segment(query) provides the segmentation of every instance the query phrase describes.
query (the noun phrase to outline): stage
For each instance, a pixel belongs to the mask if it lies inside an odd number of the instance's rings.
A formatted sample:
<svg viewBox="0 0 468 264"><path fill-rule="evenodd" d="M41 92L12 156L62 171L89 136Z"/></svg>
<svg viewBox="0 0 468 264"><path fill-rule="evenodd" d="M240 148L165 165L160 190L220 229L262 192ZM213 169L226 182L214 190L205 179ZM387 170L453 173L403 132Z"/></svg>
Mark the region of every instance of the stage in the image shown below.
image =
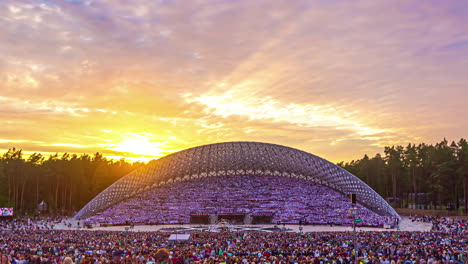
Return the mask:
<svg viewBox="0 0 468 264"><path fill-rule="evenodd" d="M105 227L95 226L91 229L85 228L82 227L84 221L80 221L81 229L86 230L118 231L149 232L153 231L182 232L201 230L207 230L214 225L200 225L196 224L174 225L135 225L133 229L131 229L127 226L109 226ZM404 217L401 222L398 229L375 228L365 227L358 227L356 231L430 231L432 224L430 223L416 222L412 222L411 219ZM302 232L337 232L352 231L352 227L348 226L311 225L302 226ZM233 225L237 232L250 231L258 231L271 232L275 227L277 227L283 230L283 225ZM67 223L71 222L73 227L69 228L62 223L56 224L55 229L72 230L78 229L77 222L79 222L68 218ZM287 223L284 227L288 232L300 232L300 225L288 225Z"/></svg>

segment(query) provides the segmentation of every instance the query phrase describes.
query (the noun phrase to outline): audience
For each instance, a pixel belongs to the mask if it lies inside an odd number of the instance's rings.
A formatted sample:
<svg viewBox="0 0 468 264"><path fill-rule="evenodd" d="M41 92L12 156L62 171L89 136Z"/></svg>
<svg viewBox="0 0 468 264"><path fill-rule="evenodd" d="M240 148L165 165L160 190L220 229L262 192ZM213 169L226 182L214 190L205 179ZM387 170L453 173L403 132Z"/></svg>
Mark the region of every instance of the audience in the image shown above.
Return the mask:
<svg viewBox="0 0 468 264"><path fill-rule="evenodd" d="M310 233L278 232L271 233L261 232L244 232L240 233L226 232L215 233L198 231L191 233L191 240L184 244L172 245L168 243L170 232L118 232L79 230L25 230L21 229L0 231L0 263L28 264L33 263L101 263L134 263L138 264L163 263L268 263L272 264L285 263L328 263L345 264L354 262L353 232L332 232ZM468 230L456 233L435 231L427 232L359 232L357 236L358 246L358 256L361 263L422 263L426 264L445 263L468 263Z"/></svg>
<svg viewBox="0 0 468 264"><path fill-rule="evenodd" d="M88 219L87 222L95 224L124 224L128 222L139 224L185 224L190 222L190 213L224 214L229 213L252 214L269 212L273 214L273 223L297 224L301 223L316 224L352 225L352 219L349 212L351 205L348 197L321 185L315 184L309 181L282 177L256 176L226 176L190 180L181 182L169 183L142 193L120 203ZM360 205L355 206L359 209L357 214L362 220L361 226L368 226L381 227L386 224L393 226L396 219L378 215Z"/></svg>
<svg viewBox="0 0 468 264"><path fill-rule="evenodd" d="M320 263L344 264L353 263L357 252L359 263L380 264L435 264L468 263L468 221L460 218L428 217L411 217L412 221L432 223L432 230L428 232L357 232L357 251L355 249L353 232L320 232L312 233L244 231L232 232L227 229L221 232L192 230L189 242L174 245L167 241L172 232L94 231L81 228L89 224L116 224L189 223L191 213L214 214L238 213L255 215L273 213L273 223L295 223L351 225L352 221L349 214L350 204L348 198L328 188L303 180L291 180L287 178L265 177L229 176L221 178L198 179L167 184L140 194L118 204L72 227L71 223L61 217L18 219L0 221L0 264L25 264L44 263L79 264L114 263L157 264L161 263L188 264L202 263L213 264L238 263L285 264ZM380 226L394 223L396 219L380 216L357 204L358 215L366 226ZM58 226L70 229L57 231Z"/></svg>
<svg viewBox="0 0 468 264"><path fill-rule="evenodd" d="M421 222L432 223L432 231L440 231L456 233L463 232L464 229L467 229L468 221L468 220L459 218L448 217L432 216L425 216L421 217L415 216L410 219L414 222Z"/></svg>

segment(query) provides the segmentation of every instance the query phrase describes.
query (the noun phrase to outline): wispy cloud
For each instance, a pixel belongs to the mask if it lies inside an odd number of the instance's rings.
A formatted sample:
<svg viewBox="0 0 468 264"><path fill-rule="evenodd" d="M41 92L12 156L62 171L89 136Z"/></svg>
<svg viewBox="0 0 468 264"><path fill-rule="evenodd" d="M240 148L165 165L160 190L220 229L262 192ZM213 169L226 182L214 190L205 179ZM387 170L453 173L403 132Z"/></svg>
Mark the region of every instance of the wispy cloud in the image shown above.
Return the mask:
<svg viewBox="0 0 468 264"><path fill-rule="evenodd" d="M427 3L400 1L283 1L278 2L201 0L197 1L116 1L112 0L54 1L4 0L0 4L0 149L16 146L36 151L55 152L93 152L100 151L114 157L132 156L123 148L128 140L140 140L135 145L147 142L147 147L155 150L148 155L160 156L172 151L207 143L234 140L251 140L271 142L300 148L333 160L350 159L378 151L386 144L405 144L411 141L433 142L443 137L452 138L466 137L466 96L468 60L466 53L468 9L464 1L442 1Z"/></svg>
<svg viewBox="0 0 468 264"><path fill-rule="evenodd" d="M189 103L196 102L206 107L205 111L206 115L211 113L224 118L228 121L228 118L234 115L244 116L251 120L262 120L271 121L273 125L278 122L286 122L301 127L306 127L310 128L317 127L324 127L332 129L353 131L358 136L370 136L386 132L386 129L379 129L366 126L359 121L349 117L353 114L349 112L341 113L329 105L313 105L307 104L285 103L281 102L270 97L258 98L250 96L251 92L247 90L239 91L231 90L222 94L204 94L194 97L186 96Z"/></svg>

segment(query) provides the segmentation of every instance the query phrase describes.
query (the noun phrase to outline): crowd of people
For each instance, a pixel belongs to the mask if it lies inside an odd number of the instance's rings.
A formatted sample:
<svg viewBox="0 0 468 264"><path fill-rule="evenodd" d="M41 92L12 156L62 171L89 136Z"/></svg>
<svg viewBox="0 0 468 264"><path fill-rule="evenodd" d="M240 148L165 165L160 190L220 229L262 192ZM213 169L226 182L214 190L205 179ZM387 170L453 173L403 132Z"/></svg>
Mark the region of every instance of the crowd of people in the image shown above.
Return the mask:
<svg viewBox="0 0 468 264"><path fill-rule="evenodd" d="M420 217L416 215L416 216L411 217L411 221L416 222L421 222L432 223L432 227L431 230L434 231L439 231L457 233L462 232L466 229L468 229L468 221L467 219L457 218L446 217L434 216L422 216Z"/></svg>
<svg viewBox="0 0 468 264"><path fill-rule="evenodd" d="M211 215L217 215L229 213L249 214L268 213L273 213L272 223L300 224L298 223L318 224L351 225L352 221L349 211L351 206L349 198L324 186L304 180L293 180L283 177L251 176L227 176L225 177L214 177L206 179L195 179L174 183L169 183L142 193L130 199L124 201L88 219L91 224L123 224L129 222L139 224L186 224L190 222L190 214L195 213L205 213ZM394 225L395 219L378 215L360 205L355 205L358 209L357 213L362 220L362 226L373 226Z"/></svg>
<svg viewBox="0 0 468 264"><path fill-rule="evenodd" d="M168 241L171 232L121 232L78 230L28 230L20 226L28 224L24 222L15 224L16 229L0 230L0 264L69 263L134 263L138 264L171 263L189 264L196 263L254 263L269 264L324 263L345 264L354 262L354 237L352 232L325 232L311 233L277 232L270 233L264 232L222 232L218 233L197 231L190 234L190 240L185 243L172 245ZM357 236L358 256L359 263L380 264L403 264L468 263L468 230L460 232L359 232Z"/></svg>
<svg viewBox="0 0 468 264"><path fill-rule="evenodd" d="M54 229L57 224L63 221L64 217L33 217L31 218L27 218L13 219L5 221L0 221L0 230L50 230Z"/></svg>
<svg viewBox="0 0 468 264"><path fill-rule="evenodd" d="M291 224L305 223L347 225L352 221L348 211L351 206L347 198L325 187L306 181L292 182L286 178L229 176L224 178L197 179L175 184L170 183L142 193L84 221L75 222L61 217L12 219L0 221L0 264L97 264L101 263L172 264L299 264L312 263L351 264L357 258L360 264L468 264L468 220L459 218L415 216L410 221L432 223L432 230L423 232L397 231L359 231L356 236L354 232L286 232L284 228L265 233L248 228L241 232L222 228L220 232L203 231L196 229L186 229L190 234L189 240L174 244L169 239L170 235L176 233L176 229L169 232L158 231L142 232L129 229L118 231L89 230L84 228L88 223L137 224L162 223L188 223L190 214L194 212L207 212L211 214L238 212L249 214L273 212L273 221ZM381 226L395 220L380 216L357 204L359 215L366 226Z"/></svg>

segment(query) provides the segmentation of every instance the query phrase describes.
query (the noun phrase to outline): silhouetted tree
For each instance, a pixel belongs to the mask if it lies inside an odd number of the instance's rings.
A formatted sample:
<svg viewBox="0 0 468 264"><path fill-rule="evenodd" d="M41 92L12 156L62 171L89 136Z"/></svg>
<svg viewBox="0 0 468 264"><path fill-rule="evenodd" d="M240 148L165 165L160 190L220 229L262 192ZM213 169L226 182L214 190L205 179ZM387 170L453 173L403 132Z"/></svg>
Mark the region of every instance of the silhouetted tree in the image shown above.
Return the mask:
<svg viewBox="0 0 468 264"><path fill-rule="evenodd" d="M41 153L34 153L25 160L21 150L11 148L0 157L0 183L0 207L14 206L17 213L35 213L38 204L43 200L48 204L50 212L60 214L75 211L85 205L91 199L114 182L134 170L145 164L137 162L129 163L122 159L117 161L107 160L99 152L91 156L84 154L80 156L66 153L62 155L54 154L46 158Z"/></svg>
<svg viewBox="0 0 468 264"><path fill-rule="evenodd" d="M437 206L451 204L458 208L462 200L465 213L468 209L468 142L464 139L460 139L458 143L452 142L450 143L445 139L433 145L430 145L422 143L417 145L413 144L409 144L405 147L401 146L386 146L384 149L384 159L378 154L370 160L368 155L364 155L362 159L349 162L339 162L338 165L359 177L380 194L385 197L396 197L407 201L409 193L414 193L416 198L418 193L423 193L429 195L432 206ZM409 202L420 203L417 199Z"/></svg>

